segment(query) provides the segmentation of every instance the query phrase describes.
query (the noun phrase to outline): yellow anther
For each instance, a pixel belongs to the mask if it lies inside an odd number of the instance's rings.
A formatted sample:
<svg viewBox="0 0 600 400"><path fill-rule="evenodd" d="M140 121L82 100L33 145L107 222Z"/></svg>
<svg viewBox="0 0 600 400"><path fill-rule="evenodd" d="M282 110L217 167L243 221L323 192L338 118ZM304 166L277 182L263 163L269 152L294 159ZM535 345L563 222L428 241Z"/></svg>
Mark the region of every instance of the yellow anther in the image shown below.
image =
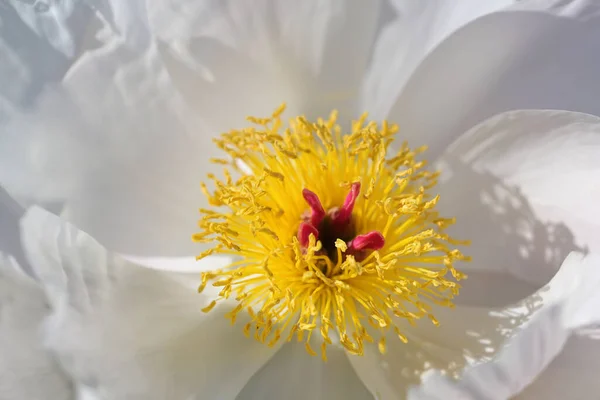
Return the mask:
<svg viewBox="0 0 600 400"><path fill-rule="evenodd" d="M198 260L213 254L233 256L238 260L222 270L203 273L198 290L203 291L208 283L221 288L217 298L201 310L207 313L225 298L235 299L238 304L227 314L233 323L240 313L247 313L251 321L243 325L244 334L272 347L281 340L304 342L308 354L316 355L310 344L311 339L320 341L321 358L327 359L326 347L338 336L341 345L350 354L363 355L365 345L376 345L382 354L387 350L386 335L392 330L401 342L408 342L400 327L401 319L412 324L418 319L429 318L433 324L439 324L433 315L437 306L453 307L452 300L460 288L456 281L467 277L453 267L455 262L470 260L454 247L468 243L451 238L445 231L456 220L440 216L436 208L440 197L431 192L437 181L438 173L427 170L427 163L417 158L426 148L410 149L406 143L390 148L399 126L384 121L381 126L367 120L367 113L352 123L351 132L343 132L337 121L337 112L332 112L329 118L312 122L301 116L294 118L287 125L281 117L286 107L282 104L267 118L248 117L251 127L222 134L215 142L227 156L211 160L226 168L222 179L210 175L212 191L204 183L200 186L212 205L221 209L200 209L199 232L192 237L194 241L216 245L198 255ZM307 244L302 245L297 237L300 223L306 221L308 208L301 191L308 186L321 200L326 211L343 205L351 185L356 182L362 183L362 190L354 205L351 228L359 235L377 231L385 237L385 247L362 255L353 248L352 237L333 237L327 246L311 232Z"/></svg>
<svg viewBox="0 0 600 400"><path fill-rule="evenodd" d="M338 238L335 242L335 247L341 250L341 252L346 252L347 250L347 244L342 240Z"/></svg>
<svg viewBox="0 0 600 400"><path fill-rule="evenodd" d="M202 312L204 312L206 313L210 311L215 307L217 303L216 300L213 300L209 305L203 308L202 307Z"/></svg>
<svg viewBox="0 0 600 400"><path fill-rule="evenodd" d="M385 354L387 349L386 348L386 341L385 336L382 336L379 341L378 344L378 348L381 354Z"/></svg>

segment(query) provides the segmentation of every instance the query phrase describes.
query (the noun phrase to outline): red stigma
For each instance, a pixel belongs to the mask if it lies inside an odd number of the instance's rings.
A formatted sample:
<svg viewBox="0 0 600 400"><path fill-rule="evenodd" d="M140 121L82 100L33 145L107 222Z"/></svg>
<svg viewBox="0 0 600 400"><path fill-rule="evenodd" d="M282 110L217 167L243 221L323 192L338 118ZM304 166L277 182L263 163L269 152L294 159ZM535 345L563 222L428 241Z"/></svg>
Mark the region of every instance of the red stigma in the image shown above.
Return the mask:
<svg viewBox="0 0 600 400"><path fill-rule="evenodd" d="M333 260L337 259L337 251L335 245L337 238L344 241L349 245L346 254L354 256L357 261L362 261L372 251L382 249L385 244L385 237L378 231L372 231L365 234L355 236L355 225L352 219L353 210L361 188L361 184L357 182L352 184L349 192L342 206L331 208L326 212L318 196L307 188L303 189L302 194L310 209L310 217L305 217L303 222L299 225L297 236L301 246L307 249L310 241L310 234L314 235L315 239L321 241L323 253L328 255Z"/></svg>
<svg viewBox="0 0 600 400"><path fill-rule="evenodd" d="M349 223L351 215L353 211L354 206L360 192L361 184L357 182L351 185L351 189L346 198L342 207L338 210L334 212L331 219L332 224L338 229L342 229Z"/></svg>
<svg viewBox="0 0 600 400"><path fill-rule="evenodd" d="M308 247L309 244L310 234L312 234L315 236L315 240L319 240L319 232L317 228L310 224L304 222L300 224L298 231L298 238L300 243L302 247Z"/></svg>
<svg viewBox="0 0 600 400"><path fill-rule="evenodd" d="M310 221L314 227L318 227L321 223L325 217L326 213L322 205L318 196L313 192L306 188L301 192L304 198L308 204L311 210L311 214Z"/></svg>
<svg viewBox="0 0 600 400"><path fill-rule="evenodd" d="M383 236L380 232L376 231L372 231L366 234L356 236L348 245L349 250L359 251L364 250L378 250L382 248L385 244L385 240Z"/></svg>

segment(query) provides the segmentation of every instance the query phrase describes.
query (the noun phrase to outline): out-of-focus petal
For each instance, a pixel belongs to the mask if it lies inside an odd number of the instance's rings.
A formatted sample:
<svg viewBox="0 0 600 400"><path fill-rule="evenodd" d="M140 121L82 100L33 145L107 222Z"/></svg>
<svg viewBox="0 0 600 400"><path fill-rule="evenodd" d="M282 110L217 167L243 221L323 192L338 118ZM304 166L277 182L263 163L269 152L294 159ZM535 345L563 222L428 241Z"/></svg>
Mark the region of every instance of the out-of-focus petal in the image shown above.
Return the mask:
<svg viewBox="0 0 600 400"><path fill-rule="evenodd" d="M24 209L0 186L0 253L14 257L21 267L27 270L20 240L19 229L19 221L24 213Z"/></svg>
<svg viewBox="0 0 600 400"><path fill-rule="evenodd" d="M71 383L44 345L42 332L44 317L50 313L42 288L20 268L15 259L0 252L0 398L4 400L21 400L25 399L38 400L69 400L73 398Z"/></svg>
<svg viewBox="0 0 600 400"><path fill-rule="evenodd" d="M497 273L506 273L536 287L548 282L570 251L590 249L597 252L600 248L600 210L597 206L600 200L600 187L596 183L600 174L600 119L590 115L557 111L515 111L499 115L473 128L458 139L441 157L442 175L440 208L443 213L457 218L457 224L450 229L453 235L473 241L467 251L474 259L462 269ZM504 291L504 301L513 301L522 295L509 286ZM492 301L482 290L482 301ZM464 284L468 292L468 279Z"/></svg>
<svg viewBox="0 0 600 400"><path fill-rule="evenodd" d="M100 25L92 10L86 2L71 0L57 2L22 0L0 3L0 125L10 118L15 109L30 107L35 101L38 95L50 84L60 81L72 63L80 53L95 45L88 39ZM0 126L0 137L3 132Z"/></svg>
<svg viewBox="0 0 600 400"><path fill-rule="evenodd" d="M597 289L600 282L600 256L589 256L585 258L582 254L572 253L565 261L560 270L547 287L545 295L547 302L517 333L494 359L475 366L467 370L457 383L437 373L426 378L422 386L411 390L410 399L445 400L462 400L479 399L502 400L510 398L527 399L537 399L541 398L560 399L566 398L579 399L589 398L590 394L597 392L598 386L597 377L592 371L576 376L570 374L560 375L543 372L560 351L569 351L567 340L575 335L596 330L600 321L600 297ZM570 365L563 365L566 371L570 367L580 371L585 370L586 366L573 361ZM530 388L524 389L533 382L535 382Z"/></svg>
<svg viewBox="0 0 600 400"><path fill-rule="evenodd" d="M596 78L600 65L600 58L597 45L600 39L600 25L598 21L600 2L587 0L531 1L516 3L514 10L494 13L480 18L457 31L430 53L413 74L401 95L389 113L389 118L401 125L403 135L412 143L430 145L429 157L436 157L459 135L474 125L501 112L517 109L562 109L600 115L600 104L597 100L600 84Z"/></svg>
<svg viewBox="0 0 600 400"><path fill-rule="evenodd" d="M26 29L30 30L31 34L37 36L40 42L44 42L66 58L70 59L75 57L81 49L83 42L86 38L86 32L94 19L94 12L87 1L71 0L65 0L58 2L54 2L46 0L16 0L0 7L1 21L16 24L4 27L7 31L19 27L17 31L9 32L15 35L22 32ZM20 49L27 48L31 50L29 38L21 36L17 39L22 41ZM40 61L44 59L41 53Z"/></svg>
<svg viewBox="0 0 600 400"><path fill-rule="evenodd" d="M127 48L134 52L146 50L151 44L154 38L150 30L146 0L129 0L125 2L117 0L87 0L99 14L106 25L105 28L110 30L112 36L117 37L119 41L125 44Z"/></svg>
<svg viewBox="0 0 600 400"><path fill-rule="evenodd" d="M361 109L369 112L374 119L384 119L412 74L427 55L446 38L463 26L484 15L495 12L515 2L511 0L497 0L485 1L471 0L452 2L437 0L423 2L415 1L393 0L383 19L384 24L368 70L361 100Z"/></svg>
<svg viewBox="0 0 600 400"><path fill-rule="evenodd" d="M268 0L254 0L242 2L226 0L197 1L178 0L174 1L148 1L150 17L155 33L164 41L163 52L173 78L190 103L206 114L207 121L214 130L221 131L241 126L246 115L267 116L280 102L287 101L291 113L326 117L333 108L338 108L343 116L355 116L359 90L374 43L381 1L339 0L276 1Z"/></svg>
<svg viewBox="0 0 600 400"><path fill-rule="evenodd" d="M224 316L230 305L221 303L207 315L200 310L211 302L211 291L200 296L196 291L200 275L158 271L138 266L110 253L91 237L53 215L35 207L28 210L21 222L22 235L25 251L50 301L52 313L47 324L46 343L58 357L66 371L102 399L186 400L198 398L233 399L256 371L277 351L244 336L240 325L232 326Z"/></svg>
<svg viewBox="0 0 600 400"><path fill-rule="evenodd" d="M561 351L547 366L544 370L536 371L539 375L520 393L514 396L513 400L560 399L566 399L583 400L588 399L591 393L597 393L600 389L597 372L600 368L600 348L599 331L596 329L588 333L582 334L572 334L567 338Z"/></svg>
<svg viewBox="0 0 600 400"><path fill-rule="evenodd" d="M310 356L307 352L303 343L292 342L284 345L281 349L261 370L256 373L238 396L237 400L274 399L287 399L291 400L312 399L332 399L365 400L371 399L372 396L358 377L349 362L347 356L341 346L333 345L328 347L327 354L327 362L323 361L320 356ZM317 349L318 343L312 346Z"/></svg>

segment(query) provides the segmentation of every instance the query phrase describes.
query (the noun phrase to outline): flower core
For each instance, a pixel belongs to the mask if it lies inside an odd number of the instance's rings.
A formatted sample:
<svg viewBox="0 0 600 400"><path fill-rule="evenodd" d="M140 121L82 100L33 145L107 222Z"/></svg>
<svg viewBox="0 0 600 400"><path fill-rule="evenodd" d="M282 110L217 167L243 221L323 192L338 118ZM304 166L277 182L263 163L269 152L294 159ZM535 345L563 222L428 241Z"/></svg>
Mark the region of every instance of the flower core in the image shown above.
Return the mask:
<svg viewBox="0 0 600 400"><path fill-rule="evenodd" d="M451 238L444 231L455 219L440 217L435 208L439 198L430 194L439 173L426 170L426 162L416 160L426 147L412 150L404 143L388 157L397 126L366 121L366 114L352 124L351 133L343 134L334 111L327 120L310 122L301 116L291 119L286 126L280 117L286 107L281 106L268 118L247 118L254 126L222 134L215 144L231 158L211 160L216 163L226 165L223 179L210 175L215 187L213 191L201 185L211 204L222 209L201 209L200 232L193 236L194 241L214 243L214 247L200 254L197 259L216 253L232 255L240 259L223 269L202 273L201 292L209 282L222 289L216 299L202 311L208 312L220 301L233 297L238 304L228 315L234 324L238 313L246 311L252 320L244 326L244 333L273 347L281 338L302 340L311 356L316 354L310 343L313 335L320 335L322 357L326 360L326 346L332 343L332 334L349 353L363 355L365 342L376 343L382 353L386 351L385 336L391 329L403 342L408 340L397 324L404 319L410 322L425 317L438 324L431 311L433 305L452 307L452 298L459 292L457 281L466 277L452 266L456 260L469 259L452 246L468 244Z"/></svg>

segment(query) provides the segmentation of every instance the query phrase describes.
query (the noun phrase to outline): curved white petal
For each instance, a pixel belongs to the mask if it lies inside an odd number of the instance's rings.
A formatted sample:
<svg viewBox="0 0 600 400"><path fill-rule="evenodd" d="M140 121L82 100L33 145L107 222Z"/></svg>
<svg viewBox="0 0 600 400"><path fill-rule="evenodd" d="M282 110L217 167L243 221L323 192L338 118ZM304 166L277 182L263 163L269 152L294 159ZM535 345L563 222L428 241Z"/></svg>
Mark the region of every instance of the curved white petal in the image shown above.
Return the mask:
<svg viewBox="0 0 600 400"><path fill-rule="evenodd" d="M115 43L85 55L70 72L61 89L48 94L34 115L26 114L14 120L0 137L0 159L5 168L0 168L0 181L18 198L65 202L67 206L66 218L82 227L115 251L142 256L192 256L203 250L191 241L191 235L197 231L197 209L207 205L199 184L209 170L210 149L215 148L209 135L205 135L200 121L185 105L175 89L154 46L139 54L132 54L126 47Z"/></svg>
<svg viewBox="0 0 600 400"><path fill-rule="evenodd" d="M579 399L589 398L591 393L596 393L598 388L597 375L591 370L585 374L585 357L579 361L580 365L573 359L571 363L563 366L564 375L544 371L559 352L568 352L573 348L568 345L568 340L590 328L597 328L600 318L600 299L597 288L600 283L600 256L589 256L585 258L580 254L571 254L565 261L560 271L548 286L547 290L551 294L550 301L532 317L498 355L491 361L477 365L467 370L458 382L452 382L438 373L427 378L421 387L412 389L410 399L448 400L457 399L478 399L503 400L508 398L525 399L561 399L566 398ZM582 375L574 375L576 371L584 372ZM532 386L525 389L531 382L535 382Z"/></svg>
<svg viewBox="0 0 600 400"><path fill-rule="evenodd" d="M86 31L90 26L94 16L93 12L88 3L75 0L67 0L59 2L21 0L12 2L0 8L0 15L4 14L3 22L23 24L22 28L26 27L35 35L39 37L41 42L46 42L54 49L65 58L72 58L76 56L86 38ZM20 35L20 40L29 47L28 38ZM13 30L16 26L2 27L8 30ZM17 30L10 33L16 34Z"/></svg>
<svg viewBox="0 0 600 400"><path fill-rule="evenodd" d="M275 399L287 399L291 400L312 399L334 399L363 400L372 399L371 395L353 370L343 349L334 345L327 347L327 362L323 361L320 356L310 356L306 351L304 344L293 341L284 345L278 353L259 371L252 378L244 388L236 400Z"/></svg>
<svg viewBox="0 0 600 400"><path fill-rule="evenodd" d="M22 271L15 259L0 253L0 398L4 400L20 400L24 399L39 400L49 399L69 400L73 398L71 383L43 344L42 325L44 317L50 312L47 306L45 297L41 287Z"/></svg>
<svg viewBox="0 0 600 400"><path fill-rule="evenodd" d="M145 0L130 0L123 2L116 0L91 0L90 2L101 16L114 36L118 37L132 51L139 51L147 48L151 43L153 38L149 28L148 14Z"/></svg>
<svg viewBox="0 0 600 400"><path fill-rule="evenodd" d="M200 2L189 0L165 1L148 1L151 21L157 36L165 42L164 54L173 78L187 98L205 117L212 128L219 131L245 126L244 117L248 115L268 115L282 102L288 102L290 115L301 113L310 117L321 116L326 117L334 107L345 116L355 116L359 88L374 44L381 1L339 0L278 1L266 0L255 0L240 2L233 0L215 0Z"/></svg>
<svg viewBox="0 0 600 400"><path fill-rule="evenodd" d="M435 158L454 138L474 125L498 113L510 110L535 108L562 109L600 115L600 104L595 100L600 89L597 72L600 67L600 57L596 48L600 35L598 20L599 2L587 0L556 1L518 2L514 11L497 12L480 18L457 31L430 53L413 74L389 114L389 118L401 125L403 134L411 143L429 145L429 157Z"/></svg>
<svg viewBox="0 0 600 400"><path fill-rule="evenodd" d="M525 2L516 2L510 9L517 10L521 10L542 12L563 17L576 18L580 18L589 20L600 16L600 9L598 2L587 0L533 0Z"/></svg>
<svg viewBox="0 0 600 400"><path fill-rule="evenodd" d="M395 337L388 338L388 353L381 355L374 346L366 347L367 352L364 357L350 358L358 374L373 394L379 393L384 398L405 398L410 385L417 385L434 371L449 377L457 377L465 367L490 360L507 343L526 341L529 347L534 341L540 344L539 352L535 348L519 357L529 360L536 373L524 369L513 372L527 384L556 354L564 342L566 335L551 335L545 331L550 326L559 325L562 330L580 328L598 321L598 296L591 290L597 286L600 272L591 262L580 272L580 255L572 255L566 261L560 271L547 286L516 304L502 308L486 308L458 306L453 310L433 311L440 321L440 326L436 328L420 324L415 327L408 326L404 329L410 341L405 346ZM499 397L474 396L473 399L506 399L501 390ZM491 383L484 393L494 393L495 386ZM499 355L500 359L509 357L504 349ZM501 380L503 375L499 373L497 378ZM465 372L465 378L472 372ZM522 364L514 364L515 369ZM522 352L524 348L519 348L518 352Z"/></svg>
<svg viewBox="0 0 600 400"><path fill-rule="evenodd" d="M200 273L206 271L212 271L223 268L231 264L232 257L220 255L207 256L198 261L195 257L182 257L178 258L158 257L143 257L120 254L121 257L133 263L149 268L158 270L178 272L189 273Z"/></svg>
<svg viewBox="0 0 600 400"><path fill-rule="evenodd" d="M600 368L600 342L598 338L598 330L596 329L593 336L572 334L567 338L561 351L547 366L544 370L536 371L532 369L532 373L540 374L519 394L513 397L516 400L555 399L563 399L567 398L582 399L589 398L590 393L597 393L600 389L597 372ZM526 343L526 347L531 345Z"/></svg>
<svg viewBox="0 0 600 400"><path fill-rule="evenodd" d="M111 249L127 254L146 256L190 256L204 250L189 239L196 230L197 209L207 205L198 185L212 168L208 160L217 150L211 140L216 132L205 129L205 121L219 117L230 129L267 96L266 86L278 89L286 86L271 73L263 74L263 81L252 76L239 80L252 71L250 63L222 59L220 51L202 51L202 59L220 76L217 83L207 81L195 72L187 75L177 73L171 47L149 45L132 51L127 32L143 31L134 20L125 23L138 7L146 8L138 2L124 4L111 2L117 31L124 31L125 41L115 40L99 49L84 55L70 71L59 90L48 94L35 113L15 118L0 137L0 160L6 167L0 169L0 180L18 199L66 202L67 209L63 216L97 238ZM343 85L331 77L332 63L340 53L353 62L335 77L359 73L352 68L360 65L354 53L360 49L365 59L377 8L360 2L311 3L294 8L297 2L278 3L273 8L288 19L277 18L276 29L281 32L281 52L298 52L299 64L317 62L319 68L311 73L328 84ZM238 48L227 49L226 56L247 57L253 50L252 41L261 39L260 29L275 29L272 20L246 4L226 5L211 3L221 14L214 21L231 22L228 28L250 29L251 33L238 31ZM304 42L299 35L316 32L328 36L327 43ZM187 95L184 99L172 84L174 78L181 90L189 90L203 99L202 105ZM222 45L216 38L198 37L199 42L207 41L209 47ZM263 57L258 57L267 69L282 66ZM316 15L319 22L296 24L296 15L302 16L299 22ZM269 112L288 96L277 96L268 106ZM253 27L244 24L250 14L259 19ZM260 83L253 91L243 85ZM221 91L221 82L234 92ZM319 59L308 62L310 51ZM227 21L229 11L238 17ZM309 104L323 96L311 96Z"/></svg>
<svg viewBox="0 0 600 400"><path fill-rule="evenodd" d="M374 119L385 119L390 109L400 94L412 74L427 55L456 30L482 16L499 10L513 3L513 0L496 0L486 1L470 0L454 2L439 0L423 2L409 2L401 0L392 0L384 18L385 23L373 54L373 58L367 73L361 100L361 110L368 110ZM394 122L403 123L402 119Z"/></svg>
<svg viewBox="0 0 600 400"><path fill-rule="evenodd" d="M458 218L452 231L455 236L472 240L467 252L474 257L472 262L464 266L464 270L483 270L495 273L507 273L538 288L551 278L569 251L589 249L595 251L600 249L600 212L597 205L600 200L600 187L596 183L600 174L600 119L589 115L556 111L516 111L499 115L473 128L458 139L441 157L442 181L438 189L441 196L440 207L443 214ZM505 293L507 300L515 300L520 293L511 293L508 286Z"/></svg>
<svg viewBox="0 0 600 400"><path fill-rule="evenodd" d="M379 396L384 399L391 398L405 398L408 388L420 382L423 375L433 370L440 370L451 376L456 376L468 365L477 360L488 359L496 353L503 342L541 306L543 300L538 293L520 303L502 308L491 308L464 306L457 305L454 309L435 308L433 313L440 323L439 327L434 326L429 320L418 321L414 326L400 321L403 331L409 342L405 344L392 332L386 336L386 355L381 354L375 345L365 345L365 356L352 356L350 360L357 373L374 396Z"/></svg>
<svg viewBox="0 0 600 400"><path fill-rule="evenodd" d="M47 327L46 338L49 347L55 352L65 369L78 381L104 399L182 400L208 398L233 399L249 379L277 350L244 337L239 321L233 328L223 314L231 309L229 304L221 304L206 315L200 309L211 302L211 293L200 295L196 293L200 275L158 271L138 266L110 253L89 236L39 208L30 208L21 221L22 237L26 254L45 289L53 311Z"/></svg>
<svg viewBox="0 0 600 400"><path fill-rule="evenodd" d="M60 81L73 61L83 51L91 45L86 40L96 21L92 10L86 2L68 0L59 2L35 1L21 1L3 2L0 6L0 124L11 118L15 109L31 107L42 90L52 83Z"/></svg>

